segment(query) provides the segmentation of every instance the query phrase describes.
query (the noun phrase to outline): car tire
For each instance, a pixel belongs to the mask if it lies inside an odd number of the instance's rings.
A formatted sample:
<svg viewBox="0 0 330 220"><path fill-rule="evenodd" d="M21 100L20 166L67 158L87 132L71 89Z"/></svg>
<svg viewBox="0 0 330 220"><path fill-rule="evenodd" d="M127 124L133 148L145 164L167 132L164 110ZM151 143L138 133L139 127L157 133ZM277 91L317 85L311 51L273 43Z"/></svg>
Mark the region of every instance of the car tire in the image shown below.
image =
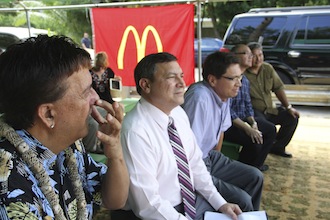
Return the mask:
<svg viewBox="0 0 330 220"><path fill-rule="evenodd" d="M277 73L281 79L284 84L294 84L290 77L286 74L284 72L277 70L276 71Z"/></svg>

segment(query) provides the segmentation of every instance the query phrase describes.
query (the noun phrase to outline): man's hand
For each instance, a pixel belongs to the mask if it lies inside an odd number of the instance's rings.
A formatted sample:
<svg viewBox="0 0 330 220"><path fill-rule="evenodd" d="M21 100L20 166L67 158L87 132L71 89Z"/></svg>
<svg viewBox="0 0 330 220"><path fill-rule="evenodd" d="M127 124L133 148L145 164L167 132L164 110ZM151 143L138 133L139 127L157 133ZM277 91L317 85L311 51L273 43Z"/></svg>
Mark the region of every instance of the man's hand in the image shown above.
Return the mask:
<svg viewBox="0 0 330 220"><path fill-rule="evenodd" d="M111 104L103 100L97 100L92 110L92 116L99 124L99 131L97 131L97 138L102 142L104 155L108 158L107 163L108 170L105 176L102 180L102 195L103 205L109 209L118 209L122 208L125 204L128 196L129 182L129 177L126 165L124 159L120 139L120 135L121 125L123 120L124 114L123 116L124 109L119 103L115 102ZM99 112L96 108L96 106L105 110L105 114Z"/></svg>
<svg viewBox="0 0 330 220"><path fill-rule="evenodd" d="M250 137L253 143L262 144L263 144L263 139L262 132L257 129L256 129L252 127L247 127L249 128L245 129L246 134Z"/></svg>
<svg viewBox="0 0 330 220"><path fill-rule="evenodd" d="M219 208L219 210L218 211L223 213L227 215L232 219L234 220L238 220L238 215L242 213L242 212L238 205L237 204L227 203L223 205Z"/></svg>
<svg viewBox="0 0 330 220"><path fill-rule="evenodd" d="M108 158L116 158L117 156L121 157L122 155L121 150L122 152L120 141L120 136L121 124L124 116L123 111L123 107L119 103L115 102L111 104L103 100L98 100L93 107L91 116L99 123L99 130L97 133L97 138L102 142L104 150L104 155ZM104 118L96 108L96 106L103 108L106 112L106 116Z"/></svg>
<svg viewBox="0 0 330 220"><path fill-rule="evenodd" d="M288 112L295 118L299 118L300 117L300 113L294 108L292 106L289 110L288 108Z"/></svg>

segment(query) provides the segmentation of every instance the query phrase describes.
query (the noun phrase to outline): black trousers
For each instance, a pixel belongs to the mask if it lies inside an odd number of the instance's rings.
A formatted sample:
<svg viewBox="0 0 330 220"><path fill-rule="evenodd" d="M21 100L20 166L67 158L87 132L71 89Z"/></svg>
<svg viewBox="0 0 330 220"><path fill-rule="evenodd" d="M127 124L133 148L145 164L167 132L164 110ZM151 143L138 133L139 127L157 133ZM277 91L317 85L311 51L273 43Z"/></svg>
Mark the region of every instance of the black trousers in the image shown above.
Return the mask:
<svg viewBox="0 0 330 220"><path fill-rule="evenodd" d="M111 211L111 220L142 220L136 216L132 210L113 210L115 211ZM174 207L177 211L183 214L184 214L183 202L177 206Z"/></svg>
<svg viewBox="0 0 330 220"><path fill-rule="evenodd" d="M238 161L260 168L262 166L268 154L272 148L276 135L276 128L274 124L264 119L259 117L255 117L259 129L262 133L263 137L263 144L253 143L251 137L246 134L242 129L240 129L233 125L224 133L224 139L231 142L242 145L243 147L239 155Z"/></svg>
<svg viewBox="0 0 330 220"><path fill-rule="evenodd" d="M204 213L207 211L215 211L209 203L198 193L196 193L196 216L194 220L203 220L204 218ZM132 210L114 210L116 211L111 211L111 220L141 220L140 218L136 217ZM180 204L174 207L178 212L184 215L184 210L183 203Z"/></svg>
<svg viewBox="0 0 330 220"><path fill-rule="evenodd" d="M140 218L136 217L133 212L134 211L129 210L125 211L127 210L113 210L115 211L111 211L111 220L140 220Z"/></svg>
<svg viewBox="0 0 330 220"><path fill-rule="evenodd" d="M261 118L262 120L271 122L276 125L280 125L280 128L277 133L272 149L272 151L285 151L285 148L289 143L290 142L298 124L299 119L298 118L294 118L291 114L282 107L278 107L279 112L278 115L269 114L265 114L259 111L255 110L255 116Z"/></svg>

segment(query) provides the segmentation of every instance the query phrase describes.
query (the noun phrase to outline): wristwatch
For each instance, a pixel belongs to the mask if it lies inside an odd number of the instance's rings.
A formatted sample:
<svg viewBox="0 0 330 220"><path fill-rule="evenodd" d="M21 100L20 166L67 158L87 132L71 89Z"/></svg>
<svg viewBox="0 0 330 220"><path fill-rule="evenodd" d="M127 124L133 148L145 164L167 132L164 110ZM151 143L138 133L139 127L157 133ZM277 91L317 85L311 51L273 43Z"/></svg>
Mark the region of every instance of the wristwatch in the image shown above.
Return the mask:
<svg viewBox="0 0 330 220"><path fill-rule="evenodd" d="M292 109L292 105L290 103L286 108L287 112L288 111Z"/></svg>

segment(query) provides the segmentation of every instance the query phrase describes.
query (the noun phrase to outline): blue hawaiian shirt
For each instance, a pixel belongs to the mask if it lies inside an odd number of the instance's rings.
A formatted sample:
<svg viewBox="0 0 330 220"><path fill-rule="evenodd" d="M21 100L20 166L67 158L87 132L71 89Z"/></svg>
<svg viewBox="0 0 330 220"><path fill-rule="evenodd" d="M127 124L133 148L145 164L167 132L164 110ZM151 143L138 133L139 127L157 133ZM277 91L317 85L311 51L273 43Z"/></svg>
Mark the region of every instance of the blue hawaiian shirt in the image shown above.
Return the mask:
<svg viewBox="0 0 330 220"><path fill-rule="evenodd" d="M21 155L12 144L5 139L0 139L0 220L17 219L54 219L54 214L48 201L38 185L38 182L33 173L23 160ZM65 160L65 152L60 152L57 156L27 132L23 130L16 131L35 152L38 158L43 165L50 178L52 187L59 196L60 204L64 212L67 219L76 219L77 209L75 197L72 184L68 174L68 169ZM104 164L100 164L94 161L85 151L83 147L79 150L74 143L71 147L77 159L78 172L79 172L83 186L87 204L88 219L92 219L93 213L93 206L101 205L101 181L103 176L106 172L107 168Z"/></svg>

